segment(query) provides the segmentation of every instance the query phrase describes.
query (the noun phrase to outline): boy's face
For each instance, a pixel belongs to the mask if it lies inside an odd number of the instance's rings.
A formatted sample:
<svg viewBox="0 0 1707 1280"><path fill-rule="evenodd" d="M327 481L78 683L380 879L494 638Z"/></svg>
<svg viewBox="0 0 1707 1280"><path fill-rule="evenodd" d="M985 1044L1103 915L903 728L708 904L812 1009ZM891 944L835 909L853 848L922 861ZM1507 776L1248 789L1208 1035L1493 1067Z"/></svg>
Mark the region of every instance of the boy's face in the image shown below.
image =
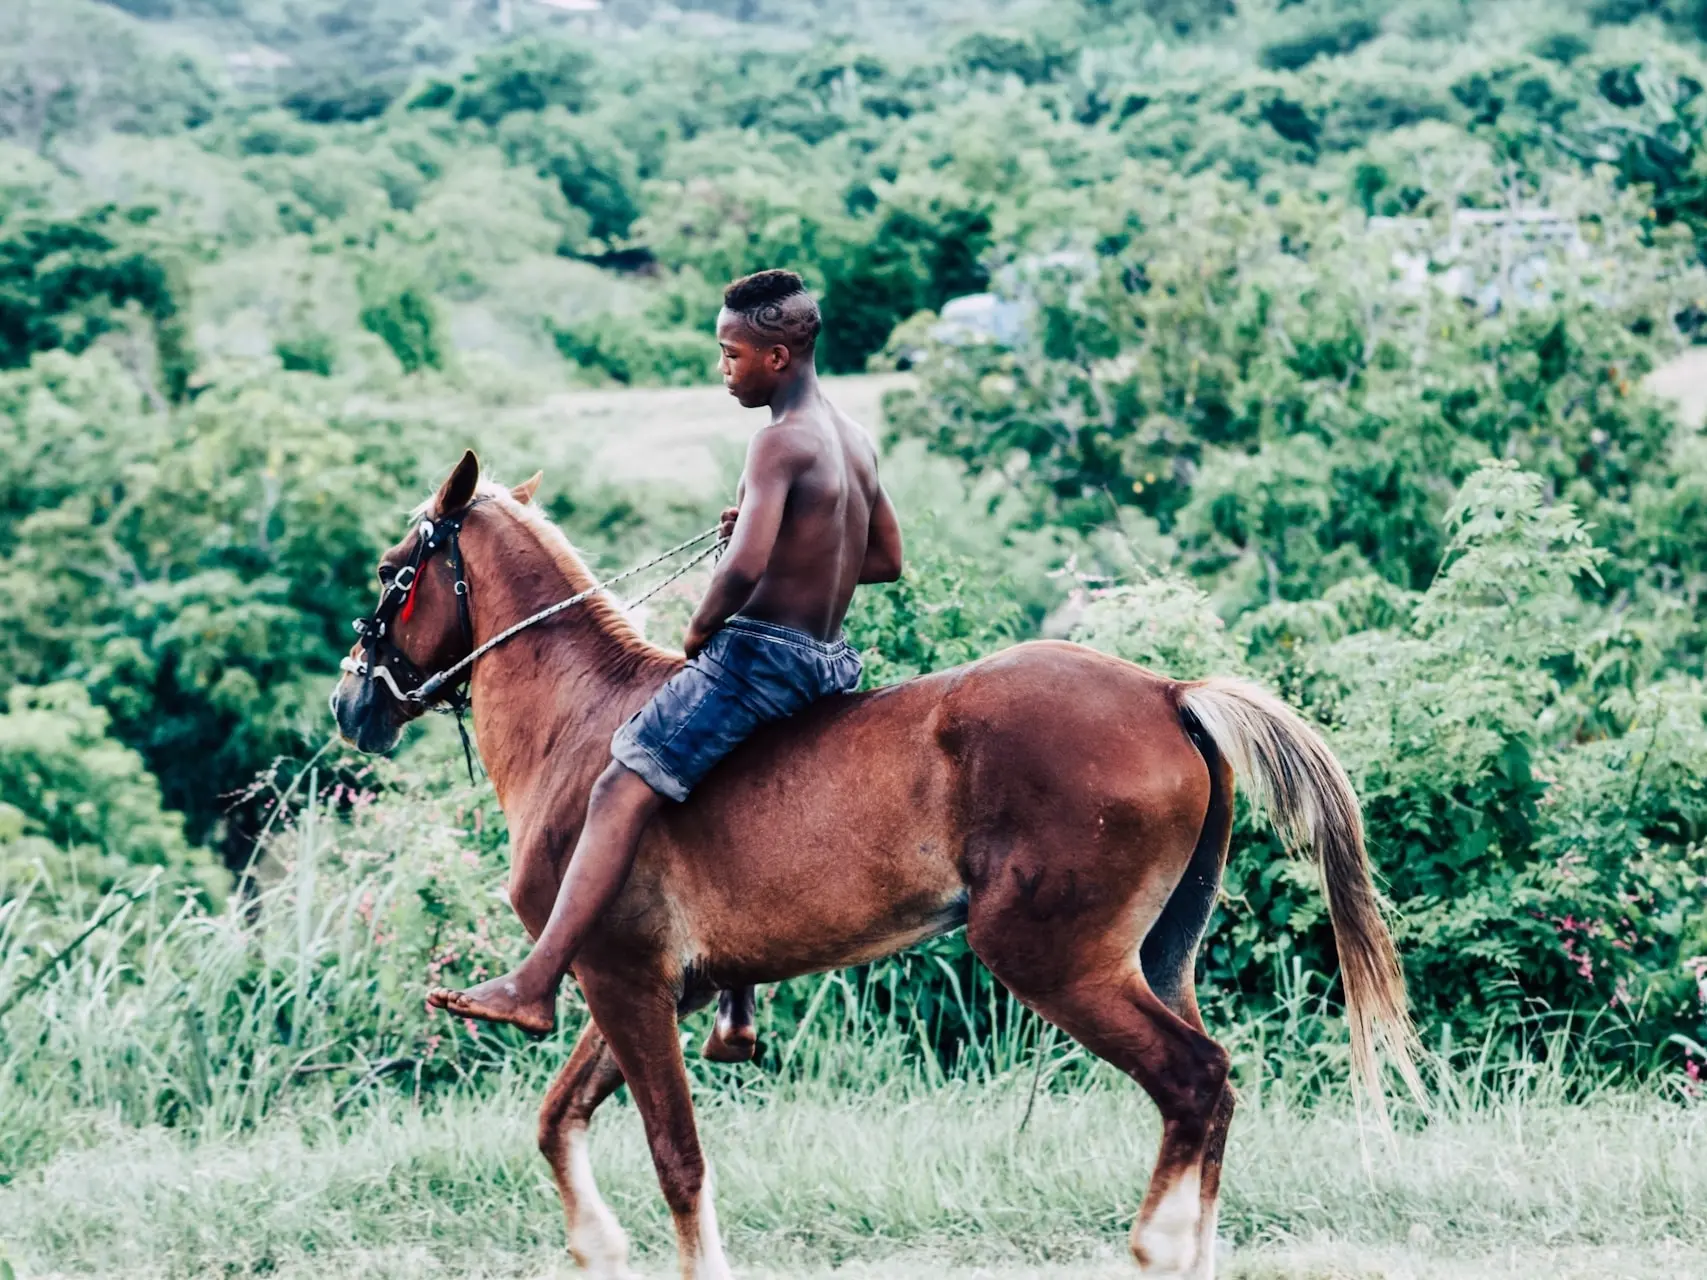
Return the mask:
<svg viewBox="0 0 1707 1280"><path fill-rule="evenodd" d="M778 384L791 362L791 352L782 344L764 343L742 317L725 309L719 312L716 332L721 351L720 369L727 389L745 407L752 408L768 404Z"/></svg>

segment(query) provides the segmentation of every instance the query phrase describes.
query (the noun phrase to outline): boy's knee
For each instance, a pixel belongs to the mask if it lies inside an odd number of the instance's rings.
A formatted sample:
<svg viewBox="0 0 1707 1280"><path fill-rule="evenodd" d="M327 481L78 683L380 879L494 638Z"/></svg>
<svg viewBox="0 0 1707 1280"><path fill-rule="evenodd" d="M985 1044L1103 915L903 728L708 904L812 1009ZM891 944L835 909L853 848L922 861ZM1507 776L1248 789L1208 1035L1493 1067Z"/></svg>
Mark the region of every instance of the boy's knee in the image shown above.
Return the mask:
<svg viewBox="0 0 1707 1280"><path fill-rule="evenodd" d="M618 796L633 787L644 787L647 791L652 790L637 773L619 760L611 759L595 781L593 788L593 799Z"/></svg>

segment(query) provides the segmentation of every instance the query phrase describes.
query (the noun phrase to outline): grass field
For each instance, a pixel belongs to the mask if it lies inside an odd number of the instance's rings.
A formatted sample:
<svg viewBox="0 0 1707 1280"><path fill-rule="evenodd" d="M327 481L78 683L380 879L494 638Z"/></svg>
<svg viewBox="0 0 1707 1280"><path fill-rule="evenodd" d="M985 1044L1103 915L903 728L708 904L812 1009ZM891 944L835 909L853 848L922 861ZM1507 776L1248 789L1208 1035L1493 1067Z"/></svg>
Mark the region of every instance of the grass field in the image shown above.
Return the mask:
<svg viewBox="0 0 1707 1280"><path fill-rule="evenodd" d="M0 1189L0 1229L23 1275L493 1277L570 1275L554 1193L531 1141L538 1085L514 1077L489 1092L425 1110L390 1101L342 1126L313 1104L248 1134L202 1136L122 1129L89 1116L87 1147L61 1153L41 1173ZM1339 1107L1296 1108L1279 1092L1245 1099L1228 1156L1223 1216L1225 1275L1261 1280L1289 1277L1446 1278L1687 1277L1707 1274L1707 1110L1647 1095L1607 1093L1568 1107L1542 1088L1445 1108L1430 1125L1402 1127L1390 1144ZM1154 1149L1155 1112L1131 1085L1101 1075L1069 1092L1044 1093L1023 1132L1028 1072L987 1084L933 1087L897 1080L853 1096L811 1083L703 1093L702 1129L716 1167L719 1209L733 1264L742 1276L1017 1280L1034 1275L1080 1279L1133 1275L1121 1246ZM594 1123L594 1163L607 1198L634 1239L642 1275L672 1274L671 1236L634 1111L618 1102Z"/></svg>

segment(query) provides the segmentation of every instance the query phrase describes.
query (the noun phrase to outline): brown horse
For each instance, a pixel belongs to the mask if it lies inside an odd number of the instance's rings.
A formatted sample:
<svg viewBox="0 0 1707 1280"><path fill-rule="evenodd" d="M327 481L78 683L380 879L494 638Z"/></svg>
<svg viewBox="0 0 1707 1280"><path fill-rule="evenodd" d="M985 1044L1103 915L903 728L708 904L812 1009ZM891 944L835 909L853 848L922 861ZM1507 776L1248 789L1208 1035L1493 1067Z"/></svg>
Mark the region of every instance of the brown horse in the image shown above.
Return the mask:
<svg viewBox="0 0 1707 1280"><path fill-rule="evenodd" d="M685 1280L726 1280L707 1161L698 1142L676 1021L716 992L874 960L963 925L973 950L1018 999L1141 1084L1164 1118L1159 1157L1131 1234L1131 1251L1147 1277L1211 1277L1221 1157L1234 1105L1227 1054L1205 1033L1192 986L1195 954L1217 892L1229 841L1236 774L1289 842L1319 860L1342 962L1356 1064L1368 1087L1380 1089L1374 1043L1378 1023L1402 1054L1407 1024L1402 981L1366 863L1358 804L1347 778L1320 738L1278 700L1252 684L1224 678L1184 684L1070 643L1026 643L960 668L828 702L756 736L719 767L688 803L668 808L650 827L624 895L573 964L592 1018L544 1102L537 1136L562 1198L572 1255L595 1277L627 1276L627 1241L594 1186L585 1139L592 1111L625 1081L638 1108L676 1229ZM641 640L611 605L595 597L510 640L476 662L471 686L478 748L508 818L516 867L551 867L544 883L511 883L511 901L530 933L541 927L614 731L683 661ZM414 595L390 638L417 668L441 670L502 629L593 582L581 559L530 499L538 477L514 491L482 483L471 453L424 509L429 521L383 557L381 580L414 563ZM332 696L340 730L363 751L389 750L418 709L353 663ZM455 521L462 549L436 555L422 545L434 520Z"/></svg>

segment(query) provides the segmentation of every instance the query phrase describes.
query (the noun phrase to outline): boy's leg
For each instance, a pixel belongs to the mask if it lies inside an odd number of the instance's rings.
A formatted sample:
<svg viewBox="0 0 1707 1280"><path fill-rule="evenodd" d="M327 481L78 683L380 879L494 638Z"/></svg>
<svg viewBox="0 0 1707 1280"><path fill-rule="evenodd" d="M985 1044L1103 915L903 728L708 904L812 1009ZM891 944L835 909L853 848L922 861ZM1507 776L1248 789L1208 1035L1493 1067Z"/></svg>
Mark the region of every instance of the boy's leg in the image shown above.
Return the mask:
<svg viewBox="0 0 1707 1280"><path fill-rule="evenodd" d="M552 913L528 957L513 972L461 992L440 987L429 992L428 1004L460 1016L512 1024L535 1034L546 1035L554 1028L557 991L586 933L618 897L628 877L644 828L667 800L627 767L613 760L594 785L584 826L557 893Z"/></svg>

